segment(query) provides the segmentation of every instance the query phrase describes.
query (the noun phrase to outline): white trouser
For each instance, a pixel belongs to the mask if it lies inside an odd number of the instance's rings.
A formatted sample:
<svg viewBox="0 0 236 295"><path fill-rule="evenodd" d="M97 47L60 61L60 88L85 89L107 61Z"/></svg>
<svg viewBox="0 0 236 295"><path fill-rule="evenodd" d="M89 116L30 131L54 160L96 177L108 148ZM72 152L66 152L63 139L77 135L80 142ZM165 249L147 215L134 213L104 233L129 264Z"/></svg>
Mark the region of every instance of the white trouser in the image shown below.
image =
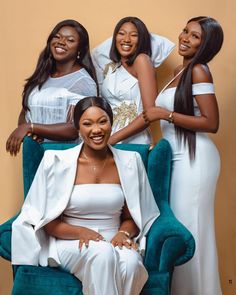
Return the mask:
<svg viewBox="0 0 236 295"><path fill-rule="evenodd" d="M132 249L113 247L109 241L114 236L118 229L118 225L113 222L108 225L109 221L99 220L94 221L88 220L80 220L75 223L79 222L81 226L86 226L99 232L107 241L90 241L88 249L83 245L81 253L79 250L79 240L57 240L57 249L59 258L61 263L61 267L73 274L82 282L84 295L138 295L141 291L148 277L147 271L143 265L141 257L138 252ZM96 228L92 225L96 224Z"/></svg>

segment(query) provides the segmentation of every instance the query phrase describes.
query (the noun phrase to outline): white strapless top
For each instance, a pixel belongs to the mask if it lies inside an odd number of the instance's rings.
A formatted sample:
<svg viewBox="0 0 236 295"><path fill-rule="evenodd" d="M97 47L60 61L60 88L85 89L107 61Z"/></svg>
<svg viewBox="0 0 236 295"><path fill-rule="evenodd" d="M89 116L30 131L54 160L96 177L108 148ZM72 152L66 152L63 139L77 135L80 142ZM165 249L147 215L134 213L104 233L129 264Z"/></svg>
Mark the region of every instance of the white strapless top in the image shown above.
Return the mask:
<svg viewBox="0 0 236 295"><path fill-rule="evenodd" d="M174 109L175 92L177 87L173 87L167 88L170 84L176 77L176 75L163 89L159 94L157 97L156 101L156 105L164 108L170 110L168 111L173 111ZM184 144L180 145L177 139L174 124L169 124L169 122L165 120L161 120L160 122L161 130L163 138L167 139L170 142L173 152L176 152L186 148ZM214 94L215 92L213 83L202 83L204 82L200 83L192 84L193 101L194 109L194 115L196 116L200 116L201 114L200 110L196 101L195 98L197 95L210 94ZM200 132L202 133L197 132L196 135L199 136L206 136L205 133ZM180 71L177 75L181 73Z"/></svg>
<svg viewBox="0 0 236 295"><path fill-rule="evenodd" d="M176 89L177 87L167 87L183 72L184 68L176 74L165 86L161 91L157 97L156 100L156 106L160 106L161 107L166 108L171 111L175 110L174 109L174 102ZM195 99L195 96L205 94L214 94L215 92L213 83L210 83L202 82L200 83L192 84L192 89L194 108L194 112L195 116L196 116L200 115L200 111L198 107L198 105Z"/></svg>
<svg viewBox="0 0 236 295"><path fill-rule="evenodd" d="M122 188L120 184L80 184L74 186L70 199L66 208L63 213L66 218L70 217L74 218L93 219L116 219L120 217L122 209L124 205L125 197Z"/></svg>

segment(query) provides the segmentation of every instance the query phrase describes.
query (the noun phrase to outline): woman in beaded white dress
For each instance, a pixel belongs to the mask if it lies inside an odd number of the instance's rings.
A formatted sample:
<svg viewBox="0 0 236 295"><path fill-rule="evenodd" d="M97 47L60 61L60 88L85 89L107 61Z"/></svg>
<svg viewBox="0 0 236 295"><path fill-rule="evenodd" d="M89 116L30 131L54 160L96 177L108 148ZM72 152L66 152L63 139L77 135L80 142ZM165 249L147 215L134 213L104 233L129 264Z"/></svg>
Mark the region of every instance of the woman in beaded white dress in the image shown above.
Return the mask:
<svg viewBox="0 0 236 295"><path fill-rule="evenodd" d="M81 24L74 20L65 20L58 23L49 35L46 46L39 56L36 68L32 76L28 78L23 91L22 110L19 116L18 123L18 127L12 132L7 141L6 148L12 155L16 155L19 151L24 136L31 135L34 139L39 140L67 141L77 139L78 135L72 123L73 111L74 106L82 97L93 95L97 95L97 80L94 67L91 58L89 50L89 37L87 31Z"/></svg>
<svg viewBox="0 0 236 295"><path fill-rule="evenodd" d="M215 191L220 168L220 158L217 149L206 133L216 133L219 125L219 115L212 77L207 64L219 51L223 42L223 30L217 21L209 17L197 17L189 20L179 37L179 53L183 58L183 64L176 68L174 77L159 94L156 101L156 106L143 113L144 120L149 121L161 120L161 129L164 137L170 142L173 152L173 165L170 198L171 207L176 216L192 233L196 242L196 251L192 260L182 266L176 267L173 274L172 295L221 295L221 290L218 269L218 262L215 238L214 219L214 205Z"/></svg>
<svg viewBox="0 0 236 295"><path fill-rule="evenodd" d="M166 38L149 33L144 23L136 17L125 17L118 22L114 30L113 38L107 40L93 50L92 55L95 67L97 71L99 83L101 83L101 95L108 100L112 107L114 115L114 121L110 143L113 144L118 142L129 143L145 143L149 144L151 140L150 134L144 121L137 116L143 111L143 108L147 108L155 105L155 99L157 95L157 90L155 68L162 63L169 54L175 45Z"/></svg>

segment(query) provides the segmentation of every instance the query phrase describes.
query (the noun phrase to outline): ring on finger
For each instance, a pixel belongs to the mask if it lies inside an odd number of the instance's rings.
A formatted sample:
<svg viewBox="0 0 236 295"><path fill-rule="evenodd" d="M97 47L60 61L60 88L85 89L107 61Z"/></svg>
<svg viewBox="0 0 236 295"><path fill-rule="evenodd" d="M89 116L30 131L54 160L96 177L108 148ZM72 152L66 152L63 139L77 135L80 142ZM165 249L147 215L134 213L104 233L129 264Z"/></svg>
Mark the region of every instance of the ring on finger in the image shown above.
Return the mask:
<svg viewBox="0 0 236 295"><path fill-rule="evenodd" d="M127 239L126 241L130 246L132 243L133 242L129 239Z"/></svg>

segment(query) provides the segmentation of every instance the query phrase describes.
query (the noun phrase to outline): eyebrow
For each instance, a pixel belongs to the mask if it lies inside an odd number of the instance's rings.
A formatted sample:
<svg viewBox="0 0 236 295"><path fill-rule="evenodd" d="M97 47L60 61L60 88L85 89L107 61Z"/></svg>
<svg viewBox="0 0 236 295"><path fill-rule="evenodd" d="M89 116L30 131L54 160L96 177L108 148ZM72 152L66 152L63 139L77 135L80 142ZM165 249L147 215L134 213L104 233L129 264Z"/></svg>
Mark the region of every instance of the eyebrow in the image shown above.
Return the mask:
<svg viewBox="0 0 236 295"><path fill-rule="evenodd" d="M138 33L138 31L136 30L132 30L134 31L128 31L131 33ZM119 31L123 31L127 32L127 30L123 29L119 29Z"/></svg>
<svg viewBox="0 0 236 295"><path fill-rule="evenodd" d="M77 35L75 34L73 35L69 34L71 35L64 34L57 32L59 33L54 34L57 35L59 35L69 37L75 37Z"/></svg>
<svg viewBox="0 0 236 295"><path fill-rule="evenodd" d="M201 32L195 31L191 31L191 33L193 33L201 35Z"/></svg>
<svg viewBox="0 0 236 295"><path fill-rule="evenodd" d="M191 30L186 27L185 26L183 30L185 30L185 29L189 31L187 32L189 32L201 35L203 33L193 30Z"/></svg>
<svg viewBox="0 0 236 295"><path fill-rule="evenodd" d="M107 115L103 115L96 120L100 120L100 119L104 118L108 119L108 115L106 116ZM82 122L88 120L89 121L93 121L95 120L88 118L86 118L82 120Z"/></svg>

